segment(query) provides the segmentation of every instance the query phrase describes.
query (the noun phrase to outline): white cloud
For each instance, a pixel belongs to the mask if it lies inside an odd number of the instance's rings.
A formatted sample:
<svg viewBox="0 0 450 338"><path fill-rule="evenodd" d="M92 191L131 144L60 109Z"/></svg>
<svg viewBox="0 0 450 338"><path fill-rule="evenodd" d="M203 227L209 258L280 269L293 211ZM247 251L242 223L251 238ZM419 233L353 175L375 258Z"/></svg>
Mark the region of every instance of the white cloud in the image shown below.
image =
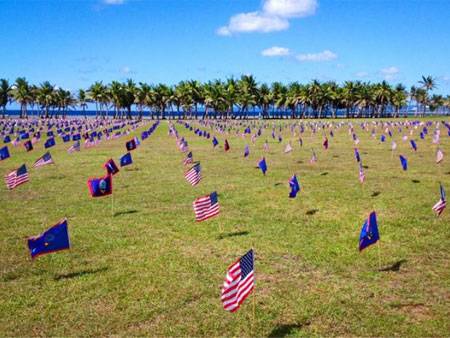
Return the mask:
<svg viewBox="0 0 450 338"><path fill-rule="evenodd" d="M129 66L125 66L121 68L120 71L121 74L126 75L132 74L132 72Z"/></svg>
<svg viewBox="0 0 450 338"><path fill-rule="evenodd" d="M223 36L229 36L236 33L243 32L247 33L252 32L261 32L265 33L285 30L289 28L289 18L303 17L314 14L317 7L317 0L265 0L263 4L262 10L245 13L240 13L232 16L230 19L228 24L217 29L216 34Z"/></svg>
<svg viewBox="0 0 450 338"><path fill-rule="evenodd" d="M385 80L393 80L397 78L397 76L399 73L400 72L398 68L394 66L392 66L390 67L384 68L380 70L380 72L383 76Z"/></svg>
<svg viewBox="0 0 450 338"><path fill-rule="evenodd" d="M325 50L323 51L318 53L298 54L296 57L298 61L305 62L310 61L314 62L329 61L334 60L337 58L337 54L334 53L329 50Z"/></svg>
<svg viewBox="0 0 450 338"><path fill-rule="evenodd" d="M290 55L290 50L287 48L283 47L273 46L273 47L265 49L261 52L261 55L268 57L282 56L286 56Z"/></svg>
<svg viewBox="0 0 450 338"><path fill-rule="evenodd" d="M226 26L220 27L217 31L218 34L224 36L228 36L234 33L241 32L264 32L279 31L287 29L289 26L289 22L285 19L277 17L269 16L262 13L256 12L251 12L249 13L241 13L234 16L230 18L230 23Z"/></svg>
<svg viewBox="0 0 450 338"><path fill-rule="evenodd" d="M120 5L124 3L126 1L124 0L103 0L103 3L107 5Z"/></svg>
<svg viewBox="0 0 450 338"><path fill-rule="evenodd" d="M266 14L276 16L288 18L293 17L302 17L314 14L317 7L317 0L266 0L263 6L263 10Z"/></svg>
<svg viewBox="0 0 450 338"><path fill-rule="evenodd" d="M365 78L369 76L369 73L364 71L360 71L360 72L355 73L355 76L359 78Z"/></svg>

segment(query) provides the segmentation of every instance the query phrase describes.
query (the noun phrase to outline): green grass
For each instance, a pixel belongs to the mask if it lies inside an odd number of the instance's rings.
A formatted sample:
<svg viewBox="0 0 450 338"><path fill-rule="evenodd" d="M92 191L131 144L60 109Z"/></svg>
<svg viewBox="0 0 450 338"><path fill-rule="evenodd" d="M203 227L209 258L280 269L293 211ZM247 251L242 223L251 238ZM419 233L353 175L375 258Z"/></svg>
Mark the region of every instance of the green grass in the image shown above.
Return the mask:
<svg viewBox="0 0 450 338"><path fill-rule="evenodd" d="M448 336L450 329L449 209L438 219L430 209L438 199L438 181L442 182L450 194L450 140L442 126L441 146L446 156L440 167L434 163L436 146L431 143L431 135L424 141L419 140L417 154L395 133L398 146L395 157L391 157L389 136L384 144L355 128L361 142L359 148L365 166L366 182L362 188L358 181L358 167L353 156L353 144L346 127L336 131L327 152L321 150L321 132L313 136L307 130L302 149L292 136L294 152L284 155L283 149L291 134L285 128L283 144L279 144L270 138L270 129L252 146L249 160L243 158L244 145L251 141L229 134L230 152L212 148L211 141L196 136L177 124L180 134L186 137L196 160L201 160L204 178L198 186L192 188L183 177L182 153L176 148L175 140L167 135L168 125L163 121L154 134L133 153L134 164L114 177L114 218L111 197L93 199L89 197L86 180L104 174L103 163L111 157L116 159L124 153L126 137L72 155L65 153L68 145L60 143L50 150L57 165L31 169L33 161L44 153L42 141L31 154L21 149L12 149L12 158L0 162L2 174L26 162L31 174L30 182L8 192L3 183L0 192L0 336L251 336ZM220 300L220 292L227 266L253 246L255 250L256 289L236 314L224 312ZM64 217L68 219L72 249L30 260L25 237L40 233ZM402 261L399 271L378 272L378 248L374 245L361 253L357 250L360 227L372 209L377 210L381 239L381 265L385 268ZM193 199L214 191L218 191L222 214L203 223L194 223ZM267 177L255 168L266 136L271 141ZM297 172L302 189L296 199L289 199L288 178ZM403 172L400 167L398 153L405 153L409 160L409 171ZM309 164L311 146L317 150L318 162L314 165ZM218 135L222 147L224 135Z"/></svg>

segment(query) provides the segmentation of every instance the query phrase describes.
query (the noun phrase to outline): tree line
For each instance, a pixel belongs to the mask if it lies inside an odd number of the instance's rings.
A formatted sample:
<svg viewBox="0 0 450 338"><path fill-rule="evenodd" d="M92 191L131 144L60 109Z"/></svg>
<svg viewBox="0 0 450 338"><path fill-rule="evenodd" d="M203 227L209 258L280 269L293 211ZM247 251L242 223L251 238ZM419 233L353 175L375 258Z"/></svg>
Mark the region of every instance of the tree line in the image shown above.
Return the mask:
<svg viewBox="0 0 450 338"><path fill-rule="evenodd" d="M47 81L37 85L31 84L22 76L12 83L5 79L0 79L0 107L5 117L7 104L15 102L20 106L20 118L27 118L29 109L38 110L41 117L60 116L65 117L70 109L78 109L85 113L89 103L95 104L96 115L101 117L112 116L116 118L131 118L135 111L141 118L145 110L153 117L166 118L167 115L182 118L196 118L200 115L204 118L247 118L251 112L258 111L262 118L319 118L336 117L339 112L346 117L400 117L405 108L414 106L417 115L423 115L428 111L446 114L450 111L450 97L431 93L436 87L436 80L430 76L423 76L416 86L412 86L408 91L403 84L392 85L385 81L375 83L356 81L349 81L339 84L333 81L321 82L314 80L307 84L296 82L285 84L276 81L270 85L264 83L258 84L252 75L242 75L239 79L215 80L204 83L194 80L180 82L172 87L165 84L150 85L142 82L136 84L131 78L124 82L112 81L109 85L99 81L94 83L86 89L79 89L76 93L59 88Z"/></svg>

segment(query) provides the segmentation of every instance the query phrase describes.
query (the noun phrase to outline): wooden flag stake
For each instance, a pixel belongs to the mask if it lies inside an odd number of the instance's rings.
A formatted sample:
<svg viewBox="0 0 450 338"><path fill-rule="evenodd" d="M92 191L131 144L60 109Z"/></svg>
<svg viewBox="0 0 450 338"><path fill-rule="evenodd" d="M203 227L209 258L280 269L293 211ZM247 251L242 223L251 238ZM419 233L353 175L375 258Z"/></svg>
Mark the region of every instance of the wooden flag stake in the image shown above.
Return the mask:
<svg viewBox="0 0 450 338"><path fill-rule="evenodd" d="M377 249L378 253L378 259L379 271L381 271L381 247L380 249L381 245L381 241L379 239L378 241L378 246L377 244L378 250Z"/></svg>

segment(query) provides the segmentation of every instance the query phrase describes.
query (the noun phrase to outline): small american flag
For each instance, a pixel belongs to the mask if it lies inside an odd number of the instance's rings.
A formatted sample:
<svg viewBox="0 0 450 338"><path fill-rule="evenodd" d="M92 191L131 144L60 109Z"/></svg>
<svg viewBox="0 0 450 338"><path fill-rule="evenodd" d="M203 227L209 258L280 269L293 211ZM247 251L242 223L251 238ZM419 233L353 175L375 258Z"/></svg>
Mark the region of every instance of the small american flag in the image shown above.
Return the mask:
<svg viewBox="0 0 450 338"><path fill-rule="evenodd" d="M54 162L49 152L48 152L45 154L37 160L35 162L33 165L33 168L35 168L50 164L54 164Z"/></svg>
<svg viewBox="0 0 450 338"><path fill-rule="evenodd" d="M437 215L438 217L443 212L446 206L446 194L443 186L440 183L440 199L432 208L432 209Z"/></svg>
<svg viewBox="0 0 450 338"><path fill-rule="evenodd" d="M210 194L196 199L193 203L193 208L195 213L196 221L199 222L206 220L218 214L220 210L218 200L217 194L218 193L214 192Z"/></svg>
<svg viewBox="0 0 450 338"><path fill-rule="evenodd" d="M314 151L313 149L312 152L312 156L310 160L310 163L313 164L316 162L317 162L317 157L315 152Z"/></svg>
<svg viewBox="0 0 450 338"><path fill-rule="evenodd" d="M188 182L193 186L197 185L200 181L201 179L201 167L199 162L196 164L190 169L185 173L185 177Z"/></svg>
<svg viewBox="0 0 450 338"><path fill-rule="evenodd" d="M444 157L444 155L441 149L438 149L436 153L436 162L438 165L441 161L442 163L442 161Z"/></svg>
<svg viewBox="0 0 450 338"><path fill-rule="evenodd" d="M189 152L186 157L183 161L183 164L186 165L193 163L193 156L192 152Z"/></svg>
<svg viewBox="0 0 450 338"><path fill-rule="evenodd" d="M253 290L255 282L254 277L254 259L253 248L228 268L227 273L221 292L221 299L225 310L232 312L238 310L240 306L251 292Z"/></svg>
<svg viewBox="0 0 450 338"><path fill-rule="evenodd" d="M291 145L290 142L286 145L284 152L285 153L289 153L293 150Z"/></svg>
<svg viewBox="0 0 450 338"><path fill-rule="evenodd" d="M5 176L5 181L7 188L11 190L20 185L24 183L29 181L29 176L25 164L22 165L22 166L6 175Z"/></svg>
<svg viewBox="0 0 450 338"><path fill-rule="evenodd" d="M77 141L68 149L68 153L72 153L76 151L80 151L80 143L81 142Z"/></svg>
<svg viewBox="0 0 450 338"><path fill-rule="evenodd" d="M365 175L363 169L362 162L359 162L359 180L361 184L363 183L365 179Z"/></svg>

